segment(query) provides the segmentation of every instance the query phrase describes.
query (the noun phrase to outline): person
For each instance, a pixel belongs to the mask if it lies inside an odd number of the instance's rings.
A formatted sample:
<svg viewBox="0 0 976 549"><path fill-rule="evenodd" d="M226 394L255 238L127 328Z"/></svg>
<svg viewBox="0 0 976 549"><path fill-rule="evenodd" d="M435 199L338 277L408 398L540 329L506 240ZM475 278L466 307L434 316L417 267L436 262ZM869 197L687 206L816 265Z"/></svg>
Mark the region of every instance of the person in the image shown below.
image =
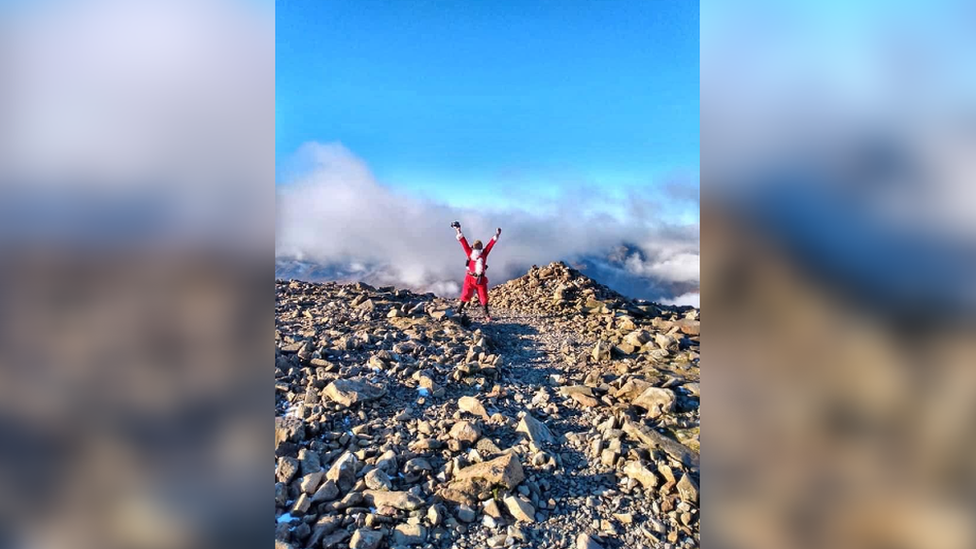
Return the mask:
<svg viewBox="0 0 976 549"><path fill-rule="evenodd" d="M462 246L466 255L466 266L467 270L464 281L459 305L457 311L459 315L463 314L464 309L473 296L477 292L479 300L484 310L486 321L491 322L491 318L488 306L488 279L485 273L488 267L486 262L488 256L501 233L501 228L497 228L496 232L487 245L483 246L481 240L476 240L470 247L463 233L459 223L455 221L452 225L456 231L456 238Z"/></svg>

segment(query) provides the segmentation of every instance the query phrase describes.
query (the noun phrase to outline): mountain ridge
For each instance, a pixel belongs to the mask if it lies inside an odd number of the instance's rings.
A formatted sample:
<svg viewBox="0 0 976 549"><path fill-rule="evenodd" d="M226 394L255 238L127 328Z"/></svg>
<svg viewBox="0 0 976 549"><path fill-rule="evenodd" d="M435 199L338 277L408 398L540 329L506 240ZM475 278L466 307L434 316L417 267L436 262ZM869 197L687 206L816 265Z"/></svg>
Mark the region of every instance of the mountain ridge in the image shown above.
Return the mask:
<svg viewBox="0 0 976 549"><path fill-rule="evenodd" d="M396 285L423 292L431 291L443 297L453 297L459 293L462 273L456 275L429 275L430 281L419 284L402 284L403 277L388 265L352 261L323 263L312 260L278 257L275 263L275 279L300 280L308 282L322 282L335 281L345 283L365 282L376 285ZM681 296L699 291L698 281L670 281L633 272L627 268L627 259L640 251L636 247L622 245L604 257L591 255L555 261L567 265L629 298L660 302L673 300ZM521 268L511 267L505 272L493 271L489 277L493 288L517 278L529 269L528 264Z"/></svg>

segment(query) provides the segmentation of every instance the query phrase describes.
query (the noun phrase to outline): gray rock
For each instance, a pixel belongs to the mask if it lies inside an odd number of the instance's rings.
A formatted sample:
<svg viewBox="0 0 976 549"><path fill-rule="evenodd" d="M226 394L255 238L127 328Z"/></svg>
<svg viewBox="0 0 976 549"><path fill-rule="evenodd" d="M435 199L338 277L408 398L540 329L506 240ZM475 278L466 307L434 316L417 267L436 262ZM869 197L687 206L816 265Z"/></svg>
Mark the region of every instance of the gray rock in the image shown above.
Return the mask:
<svg viewBox="0 0 976 549"><path fill-rule="evenodd" d="M697 503L699 496L699 489L697 483L687 474L683 474L681 479L678 482L676 487L682 500L692 503Z"/></svg>
<svg viewBox="0 0 976 549"><path fill-rule="evenodd" d="M341 493L349 492L355 484L356 475L359 464L358 458L353 454L349 452L344 452L328 471L326 475L326 479L334 481Z"/></svg>
<svg viewBox="0 0 976 549"><path fill-rule="evenodd" d="M275 487L275 503L277 507L285 507L288 496L288 492L287 488L285 484L281 482L276 482Z"/></svg>
<svg viewBox="0 0 976 549"><path fill-rule="evenodd" d="M404 545L408 546L417 545L423 545L426 541L427 531L424 526L417 524L400 524L395 529L393 533L394 543L397 545Z"/></svg>
<svg viewBox="0 0 976 549"><path fill-rule="evenodd" d="M397 462L397 456L392 450L388 450L379 457L376 462L376 468L390 475L395 475L398 469Z"/></svg>
<svg viewBox="0 0 976 549"><path fill-rule="evenodd" d="M436 504L429 507L427 515L428 519L432 526L439 526L444 522L445 512L444 506L440 504Z"/></svg>
<svg viewBox="0 0 976 549"><path fill-rule="evenodd" d="M352 507L359 506L363 501L363 495L359 492L352 491L347 494L339 501L333 504L334 510L343 510Z"/></svg>
<svg viewBox="0 0 976 549"><path fill-rule="evenodd" d="M338 529L342 522L342 517L331 515L320 517L313 527L311 536L308 541L308 545L313 547L318 546L324 536L328 536Z"/></svg>
<svg viewBox="0 0 976 549"><path fill-rule="evenodd" d="M519 522L535 522L535 510L531 503L519 497L509 495L504 498L503 502L511 515Z"/></svg>
<svg viewBox="0 0 976 549"><path fill-rule="evenodd" d="M295 458L287 457L283 457L278 460L278 464L276 470L276 479L280 482L287 484L295 477L299 469L299 463Z"/></svg>
<svg viewBox="0 0 976 549"><path fill-rule="evenodd" d="M313 473L309 473L302 478L300 485L301 490L305 493L309 494L313 494L319 486L326 472L320 470Z"/></svg>
<svg viewBox="0 0 976 549"><path fill-rule="evenodd" d="M373 490L390 490L393 488L393 484L388 474L384 471L380 469L373 469L368 473L366 474L364 479L367 487Z"/></svg>
<svg viewBox="0 0 976 549"><path fill-rule="evenodd" d="M485 408L477 398L469 396L463 396L458 401L458 407L461 411L470 413L486 420L490 419Z"/></svg>
<svg viewBox="0 0 976 549"><path fill-rule="evenodd" d="M542 422L538 420L528 413L524 414L515 431L526 434L530 441L538 446L544 443L549 443L553 442L554 438L548 427Z"/></svg>
<svg viewBox="0 0 976 549"><path fill-rule="evenodd" d="M581 533L577 536L576 543L576 549L603 549L602 546L586 533Z"/></svg>
<svg viewBox="0 0 976 549"><path fill-rule="evenodd" d="M327 386L324 393L328 397L335 402L347 407L351 406L358 403L376 399L381 397L387 394L385 388L360 379L340 379L334 381Z"/></svg>
<svg viewBox="0 0 976 549"><path fill-rule="evenodd" d="M647 410L647 416L651 418L656 418L662 415L673 411L676 399L674 392L668 389L656 387L649 387L631 402L634 405L643 408Z"/></svg>
<svg viewBox="0 0 976 549"><path fill-rule="evenodd" d="M346 539L350 537L350 533L346 530L340 529L322 538L321 547L324 549L337 549Z"/></svg>
<svg viewBox="0 0 976 549"><path fill-rule="evenodd" d="M300 442L305 439L306 433L305 424L300 418L287 416L289 417L275 417L275 440L276 448L283 442Z"/></svg>
<svg viewBox="0 0 976 549"><path fill-rule="evenodd" d="M423 457L419 457L408 460L404 465L404 473L414 473L424 471L431 471L432 467L427 459Z"/></svg>
<svg viewBox="0 0 976 549"><path fill-rule="evenodd" d="M361 528L355 531L352 536L349 543L350 549L377 549L383 541L384 535L382 531L377 531Z"/></svg>
<svg viewBox="0 0 976 549"><path fill-rule="evenodd" d="M598 341L594 347L591 354L594 361L599 362L606 361L610 359L610 346L602 341Z"/></svg>
<svg viewBox="0 0 976 549"><path fill-rule="evenodd" d="M313 503L325 502L334 500L339 497L340 491L335 481L333 480L327 480L326 482L322 483L311 498Z"/></svg>
<svg viewBox="0 0 976 549"><path fill-rule="evenodd" d="M637 461L629 461L624 468L624 474L638 481L647 489L654 489L658 484L658 479L656 475Z"/></svg>
<svg viewBox="0 0 976 549"><path fill-rule="evenodd" d="M298 458L300 466L300 471L302 476L306 476L318 472L322 470L319 454L306 448L302 448L298 453Z"/></svg>
<svg viewBox="0 0 976 549"><path fill-rule="evenodd" d="M306 493L301 493L295 502L292 508L291 512L295 515L301 516L307 512L311 504L310 498Z"/></svg>
<svg viewBox="0 0 976 549"><path fill-rule="evenodd" d="M364 501L375 507L385 506L407 511L418 509L424 505L424 500L408 492L402 491L368 490L363 493Z"/></svg>
<svg viewBox="0 0 976 549"><path fill-rule="evenodd" d="M495 499L490 499L483 504L483 510L485 514L494 518L500 518L503 516L500 507Z"/></svg>
<svg viewBox="0 0 976 549"><path fill-rule="evenodd" d="M524 473L517 456L513 454L506 454L492 460L472 465L455 473L455 480L476 479L483 479L491 485L502 485L509 489L513 489L524 480Z"/></svg>
<svg viewBox="0 0 976 549"><path fill-rule="evenodd" d="M466 523L470 523L476 520L477 514L475 510L468 506L463 504L458 507L457 516L458 520Z"/></svg>
<svg viewBox="0 0 976 549"><path fill-rule="evenodd" d="M623 429L628 435L639 441L650 449L660 448L672 458L690 468L696 470L700 468L700 457L697 453L686 446L642 425L628 420L624 422Z"/></svg>
<svg viewBox="0 0 976 549"><path fill-rule="evenodd" d="M476 425L468 421L463 421L463 420L454 424L449 434L453 438L462 442L471 443L475 443L481 435L480 431Z"/></svg>

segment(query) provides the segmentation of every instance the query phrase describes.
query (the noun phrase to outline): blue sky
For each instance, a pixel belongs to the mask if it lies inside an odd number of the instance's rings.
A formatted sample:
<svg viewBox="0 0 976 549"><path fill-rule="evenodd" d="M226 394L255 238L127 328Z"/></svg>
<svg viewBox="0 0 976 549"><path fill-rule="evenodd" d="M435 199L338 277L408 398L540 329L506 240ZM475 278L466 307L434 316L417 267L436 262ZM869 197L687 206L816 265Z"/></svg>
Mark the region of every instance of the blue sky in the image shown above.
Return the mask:
<svg viewBox="0 0 976 549"><path fill-rule="evenodd" d="M422 1L381 2L359 1L279 2L276 7L276 150L279 182L285 179L289 158L304 141L340 142L368 163L379 181L396 189L454 204L485 198L501 201L497 188L532 187L537 195L554 195L568 187L595 186L614 194L633 187L652 193L664 183L677 179L699 183L699 3L684 1L581 2L561 1Z"/></svg>

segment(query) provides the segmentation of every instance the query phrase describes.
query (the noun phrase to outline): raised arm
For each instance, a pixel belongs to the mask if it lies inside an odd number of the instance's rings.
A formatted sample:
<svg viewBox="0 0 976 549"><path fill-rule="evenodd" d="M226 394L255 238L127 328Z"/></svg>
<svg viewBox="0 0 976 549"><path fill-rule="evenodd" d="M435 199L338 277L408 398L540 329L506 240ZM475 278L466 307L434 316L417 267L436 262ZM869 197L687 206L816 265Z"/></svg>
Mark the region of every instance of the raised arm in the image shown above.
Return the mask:
<svg viewBox="0 0 976 549"><path fill-rule="evenodd" d="M459 226L455 227L456 231L456 238L462 246L464 250L466 257L470 257L472 250L462 232Z"/></svg>
<svg viewBox="0 0 976 549"><path fill-rule="evenodd" d="M501 228L497 228L495 235L491 238L489 242L486 246L484 252L484 258L489 254L496 242L500 236L501 232Z"/></svg>

